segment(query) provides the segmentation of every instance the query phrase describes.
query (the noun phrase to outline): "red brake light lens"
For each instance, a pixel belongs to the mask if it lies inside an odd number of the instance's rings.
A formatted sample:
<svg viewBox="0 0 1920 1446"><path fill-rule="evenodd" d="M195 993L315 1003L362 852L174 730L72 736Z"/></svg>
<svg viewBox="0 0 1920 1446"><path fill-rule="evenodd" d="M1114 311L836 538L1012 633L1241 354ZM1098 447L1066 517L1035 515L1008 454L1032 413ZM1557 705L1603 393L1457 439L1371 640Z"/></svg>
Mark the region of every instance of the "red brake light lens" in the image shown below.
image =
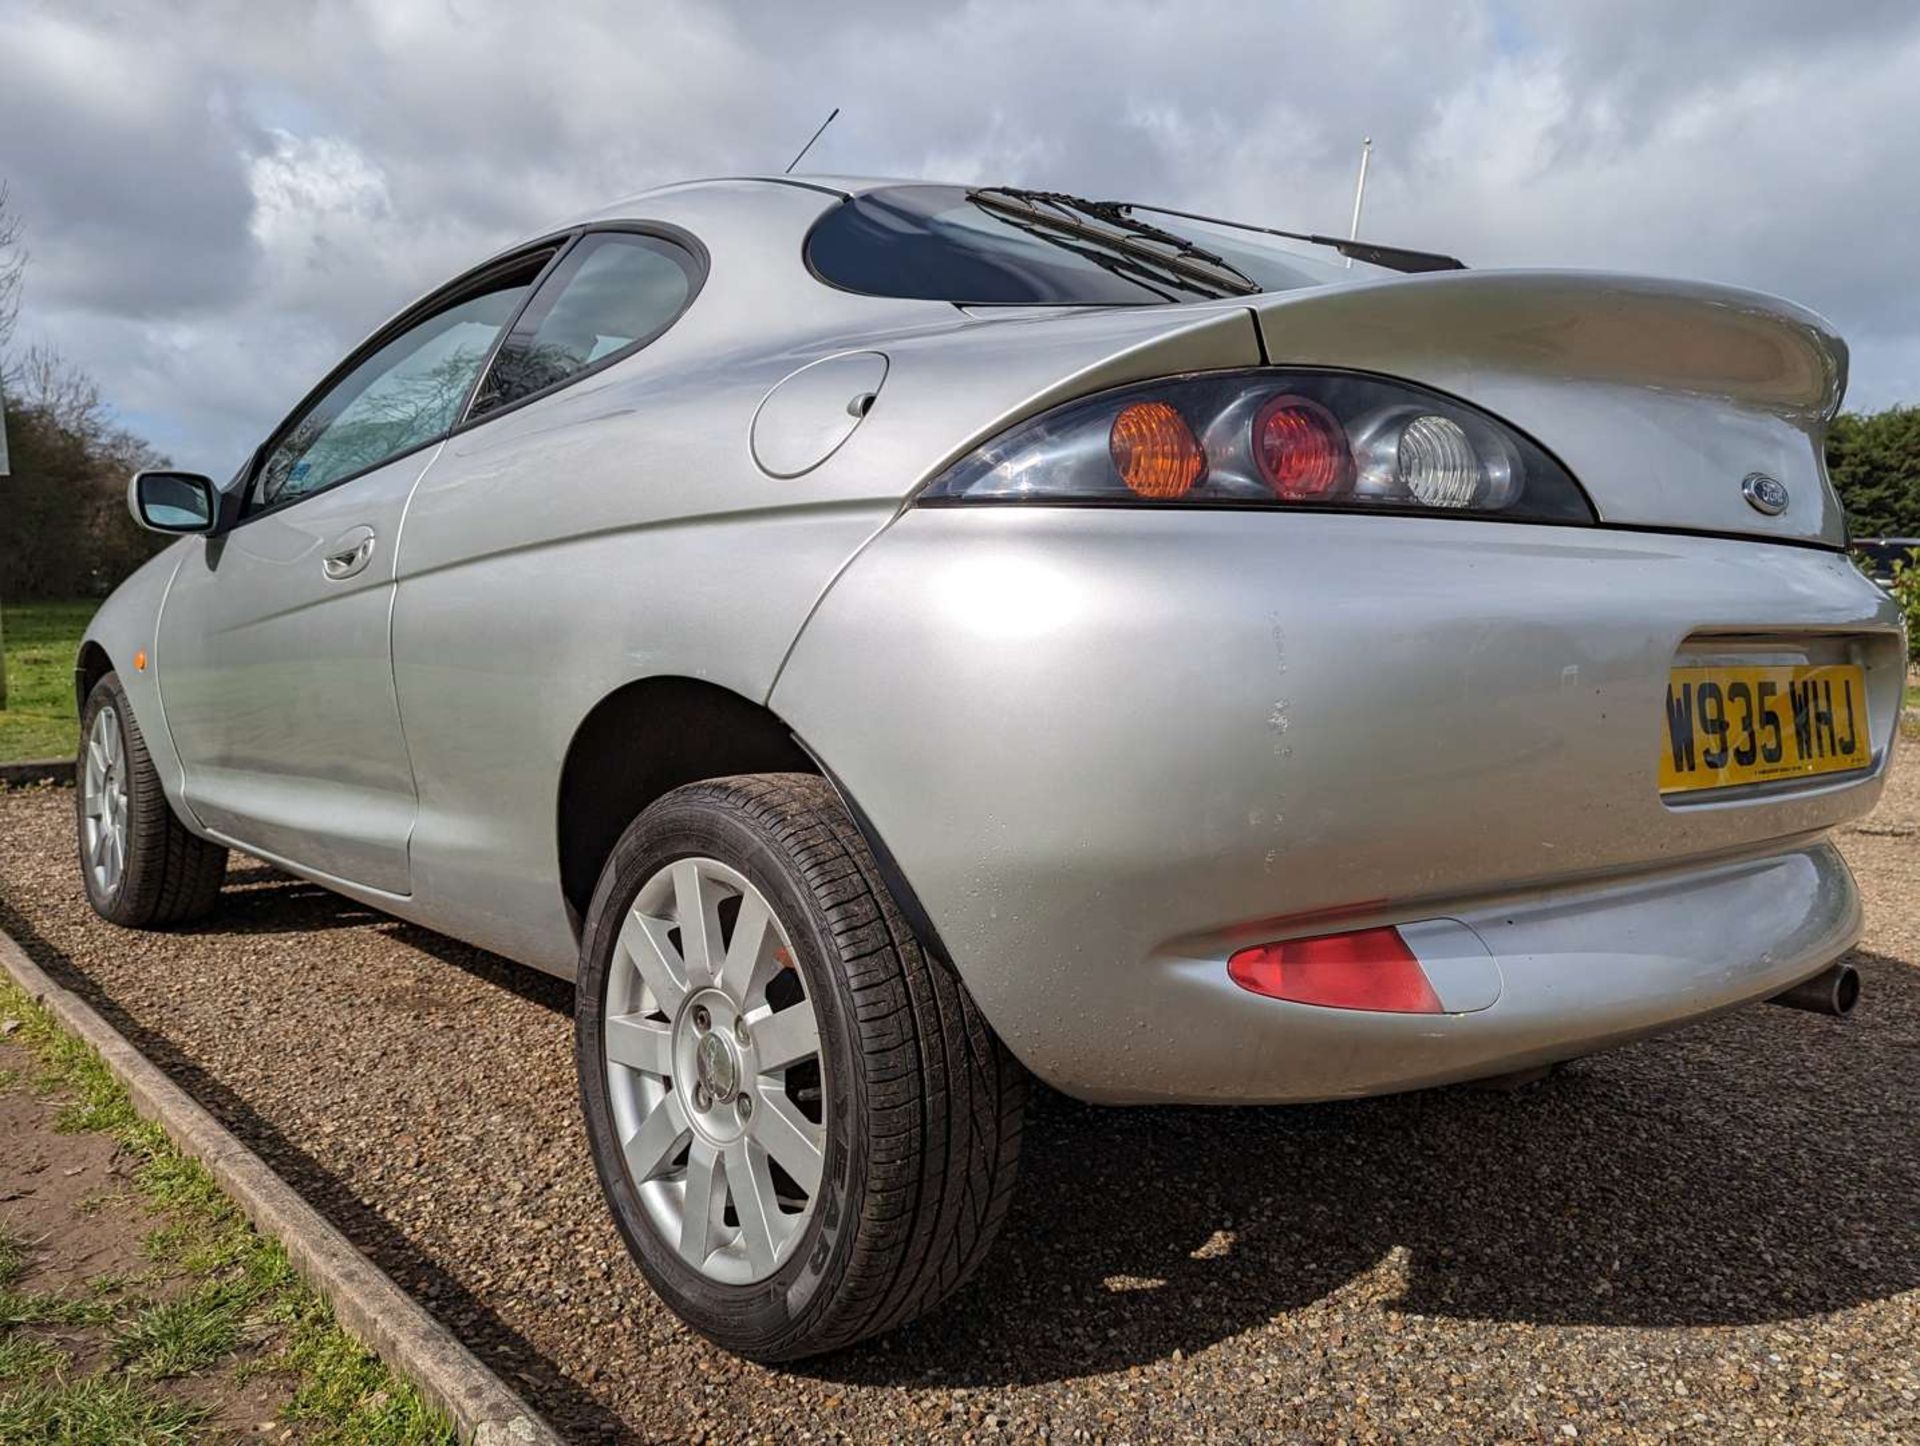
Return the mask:
<svg viewBox="0 0 1920 1446"><path fill-rule="evenodd" d="M1254 993L1291 1002L1354 1010L1431 1014L1445 1011L1414 954L1394 927L1383 927L1266 944L1236 951L1228 961L1228 973L1235 983Z"/></svg>
<svg viewBox="0 0 1920 1446"><path fill-rule="evenodd" d="M1326 407L1298 395L1284 394L1264 402L1253 422L1253 453L1262 478L1280 499L1291 501L1324 501L1339 495L1352 482L1353 459L1344 428Z"/></svg>

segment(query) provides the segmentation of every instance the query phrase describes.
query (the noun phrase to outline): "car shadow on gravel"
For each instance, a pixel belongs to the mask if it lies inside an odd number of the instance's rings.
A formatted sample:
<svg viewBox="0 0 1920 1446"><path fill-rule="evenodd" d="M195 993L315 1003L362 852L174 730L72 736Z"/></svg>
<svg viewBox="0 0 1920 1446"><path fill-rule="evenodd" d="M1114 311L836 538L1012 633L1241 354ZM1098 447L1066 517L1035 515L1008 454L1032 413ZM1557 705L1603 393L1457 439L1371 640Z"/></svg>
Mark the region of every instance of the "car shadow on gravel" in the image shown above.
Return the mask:
<svg viewBox="0 0 1920 1446"><path fill-rule="evenodd" d="M0 898L0 927L59 983L75 991L131 1043L222 1122L362 1251L460 1337L486 1364L577 1440L623 1439L624 1424L385 1219L359 1200L348 1184L316 1162L229 1088L184 1057L169 1039L141 1026L46 940L6 901ZM288 933L365 923L381 917L344 898L262 866L233 870L229 885L271 885L259 890L231 886L219 919L181 932L234 933ZM571 986L446 938L388 920L409 942L460 968L534 998L571 1013Z"/></svg>
<svg viewBox="0 0 1920 1446"><path fill-rule="evenodd" d="M210 918L174 928L177 935L295 935L363 927L387 918L376 910L265 864L230 866L217 913Z"/></svg>
<svg viewBox="0 0 1920 1446"><path fill-rule="evenodd" d="M1095 1109L1043 1091L1029 1120L1018 1200L1001 1241L974 1284L941 1311L892 1337L800 1367L819 1377L868 1384L1014 1385L1111 1370L1193 1352L1338 1292L1377 1298L1389 1312L1553 1326L1698 1326L1776 1321L1878 1301L1920 1285L1920 1170L1919 971L1897 960L1856 953L1866 983L1861 1007L1848 1021L1758 1007L1572 1065L1539 1084L1509 1095L1462 1087L1374 1100L1278 1109Z"/></svg>

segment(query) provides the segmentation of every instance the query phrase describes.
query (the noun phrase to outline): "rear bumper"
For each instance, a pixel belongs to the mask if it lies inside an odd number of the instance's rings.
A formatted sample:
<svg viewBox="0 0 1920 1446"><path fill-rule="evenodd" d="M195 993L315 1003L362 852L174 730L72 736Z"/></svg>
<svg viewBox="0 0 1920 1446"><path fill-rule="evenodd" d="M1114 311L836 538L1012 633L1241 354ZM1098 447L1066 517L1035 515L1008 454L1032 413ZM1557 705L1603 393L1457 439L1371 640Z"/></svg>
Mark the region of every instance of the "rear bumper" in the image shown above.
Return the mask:
<svg viewBox="0 0 1920 1446"><path fill-rule="evenodd" d="M1785 989L1844 950L1860 926L1851 881L1820 835L1871 808L1882 786L1895 730L1903 652L1893 605L1836 553L1716 539L1453 521L1214 512L985 508L909 512L848 567L797 642L771 702L871 820L990 1022L1024 1063L1057 1089L1094 1101L1303 1100L1410 1088L1580 1053ZM1840 648L1867 670L1874 763L1870 770L1756 796L1669 805L1658 795L1657 760L1667 671L1685 643L1702 635L1805 638L1809 649ZM1239 991L1224 970L1234 948L1289 936L1433 919L1460 920L1498 965L1498 999L1486 1008L1441 1017L1365 1015L1281 1003Z"/></svg>
<svg viewBox="0 0 1920 1446"><path fill-rule="evenodd" d="M1492 998L1482 1009L1434 1016L1367 1013L1293 1004L1248 994L1227 980L1226 947L1164 954L1150 962L1140 981L1146 1005L1118 1048L1131 1059L1127 1079L1092 1083L1091 1095L1110 1102L1179 1101L1286 1102L1383 1093L1476 1078L1588 1053L1777 994L1824 967L1856 942L1863 922L1857 893L1845 863L1828 843L1818 843L1773 856L1455 910L1451 929L1417 925L1405 930L1432 973L1458 972L1462 954L1474 953L1474 982L1488 981ZM1092 1080L1111 1074L1090 1060L1075 1072Z"/></svg>

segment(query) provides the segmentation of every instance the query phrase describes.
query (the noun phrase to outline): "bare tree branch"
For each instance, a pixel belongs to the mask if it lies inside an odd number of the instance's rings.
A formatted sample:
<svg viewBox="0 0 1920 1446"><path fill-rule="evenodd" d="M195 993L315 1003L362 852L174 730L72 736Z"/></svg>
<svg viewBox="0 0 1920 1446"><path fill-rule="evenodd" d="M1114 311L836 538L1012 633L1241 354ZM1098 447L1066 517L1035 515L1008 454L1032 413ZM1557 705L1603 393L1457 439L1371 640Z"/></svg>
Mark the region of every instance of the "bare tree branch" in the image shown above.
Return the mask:
<svg viewBox="0 0 1920 1446"><path fill-rule="evenodd" d="M5 181L0 181L0 354L4 351L11 338L18 319L28 254L22 241L23 224L9 204L9 189Z"/></svg>
<svg viewBox="0 0 1920 1446"><path fill-rule="evenodd" d="M16 406L38 410L63 430L91 441L103 434L109 427L105 405L96 384L89 375L50 348L34 344L19 357L10 376L9 397Z"/></svg>

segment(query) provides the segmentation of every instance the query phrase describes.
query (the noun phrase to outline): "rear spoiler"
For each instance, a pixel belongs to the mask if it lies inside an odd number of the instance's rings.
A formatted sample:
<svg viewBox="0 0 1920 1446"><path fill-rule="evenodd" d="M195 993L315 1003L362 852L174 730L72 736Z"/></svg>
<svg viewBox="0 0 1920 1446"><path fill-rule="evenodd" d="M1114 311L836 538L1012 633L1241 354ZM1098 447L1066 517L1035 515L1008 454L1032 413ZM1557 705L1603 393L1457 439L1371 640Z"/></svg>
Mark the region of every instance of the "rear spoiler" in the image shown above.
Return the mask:
<svg viewBox="0 0 1920 1446"><path fill-rule="evenodd" d="M1825 430L1844 393L1849 351L1831 325L1811 311L1761 293L1699 283L1575 271L1474 271L1391 278L1248 297L1270 363L1379 373L1425 384L1498 414L1558 456L1585 488L1605 523L1646 528L1748 535L1841 548L1845 541L1843 514L1824 473ZM1792 501L1780 515L1764 514L1743 497L1743 479L1757 472L1784 483Z"/></svg>

